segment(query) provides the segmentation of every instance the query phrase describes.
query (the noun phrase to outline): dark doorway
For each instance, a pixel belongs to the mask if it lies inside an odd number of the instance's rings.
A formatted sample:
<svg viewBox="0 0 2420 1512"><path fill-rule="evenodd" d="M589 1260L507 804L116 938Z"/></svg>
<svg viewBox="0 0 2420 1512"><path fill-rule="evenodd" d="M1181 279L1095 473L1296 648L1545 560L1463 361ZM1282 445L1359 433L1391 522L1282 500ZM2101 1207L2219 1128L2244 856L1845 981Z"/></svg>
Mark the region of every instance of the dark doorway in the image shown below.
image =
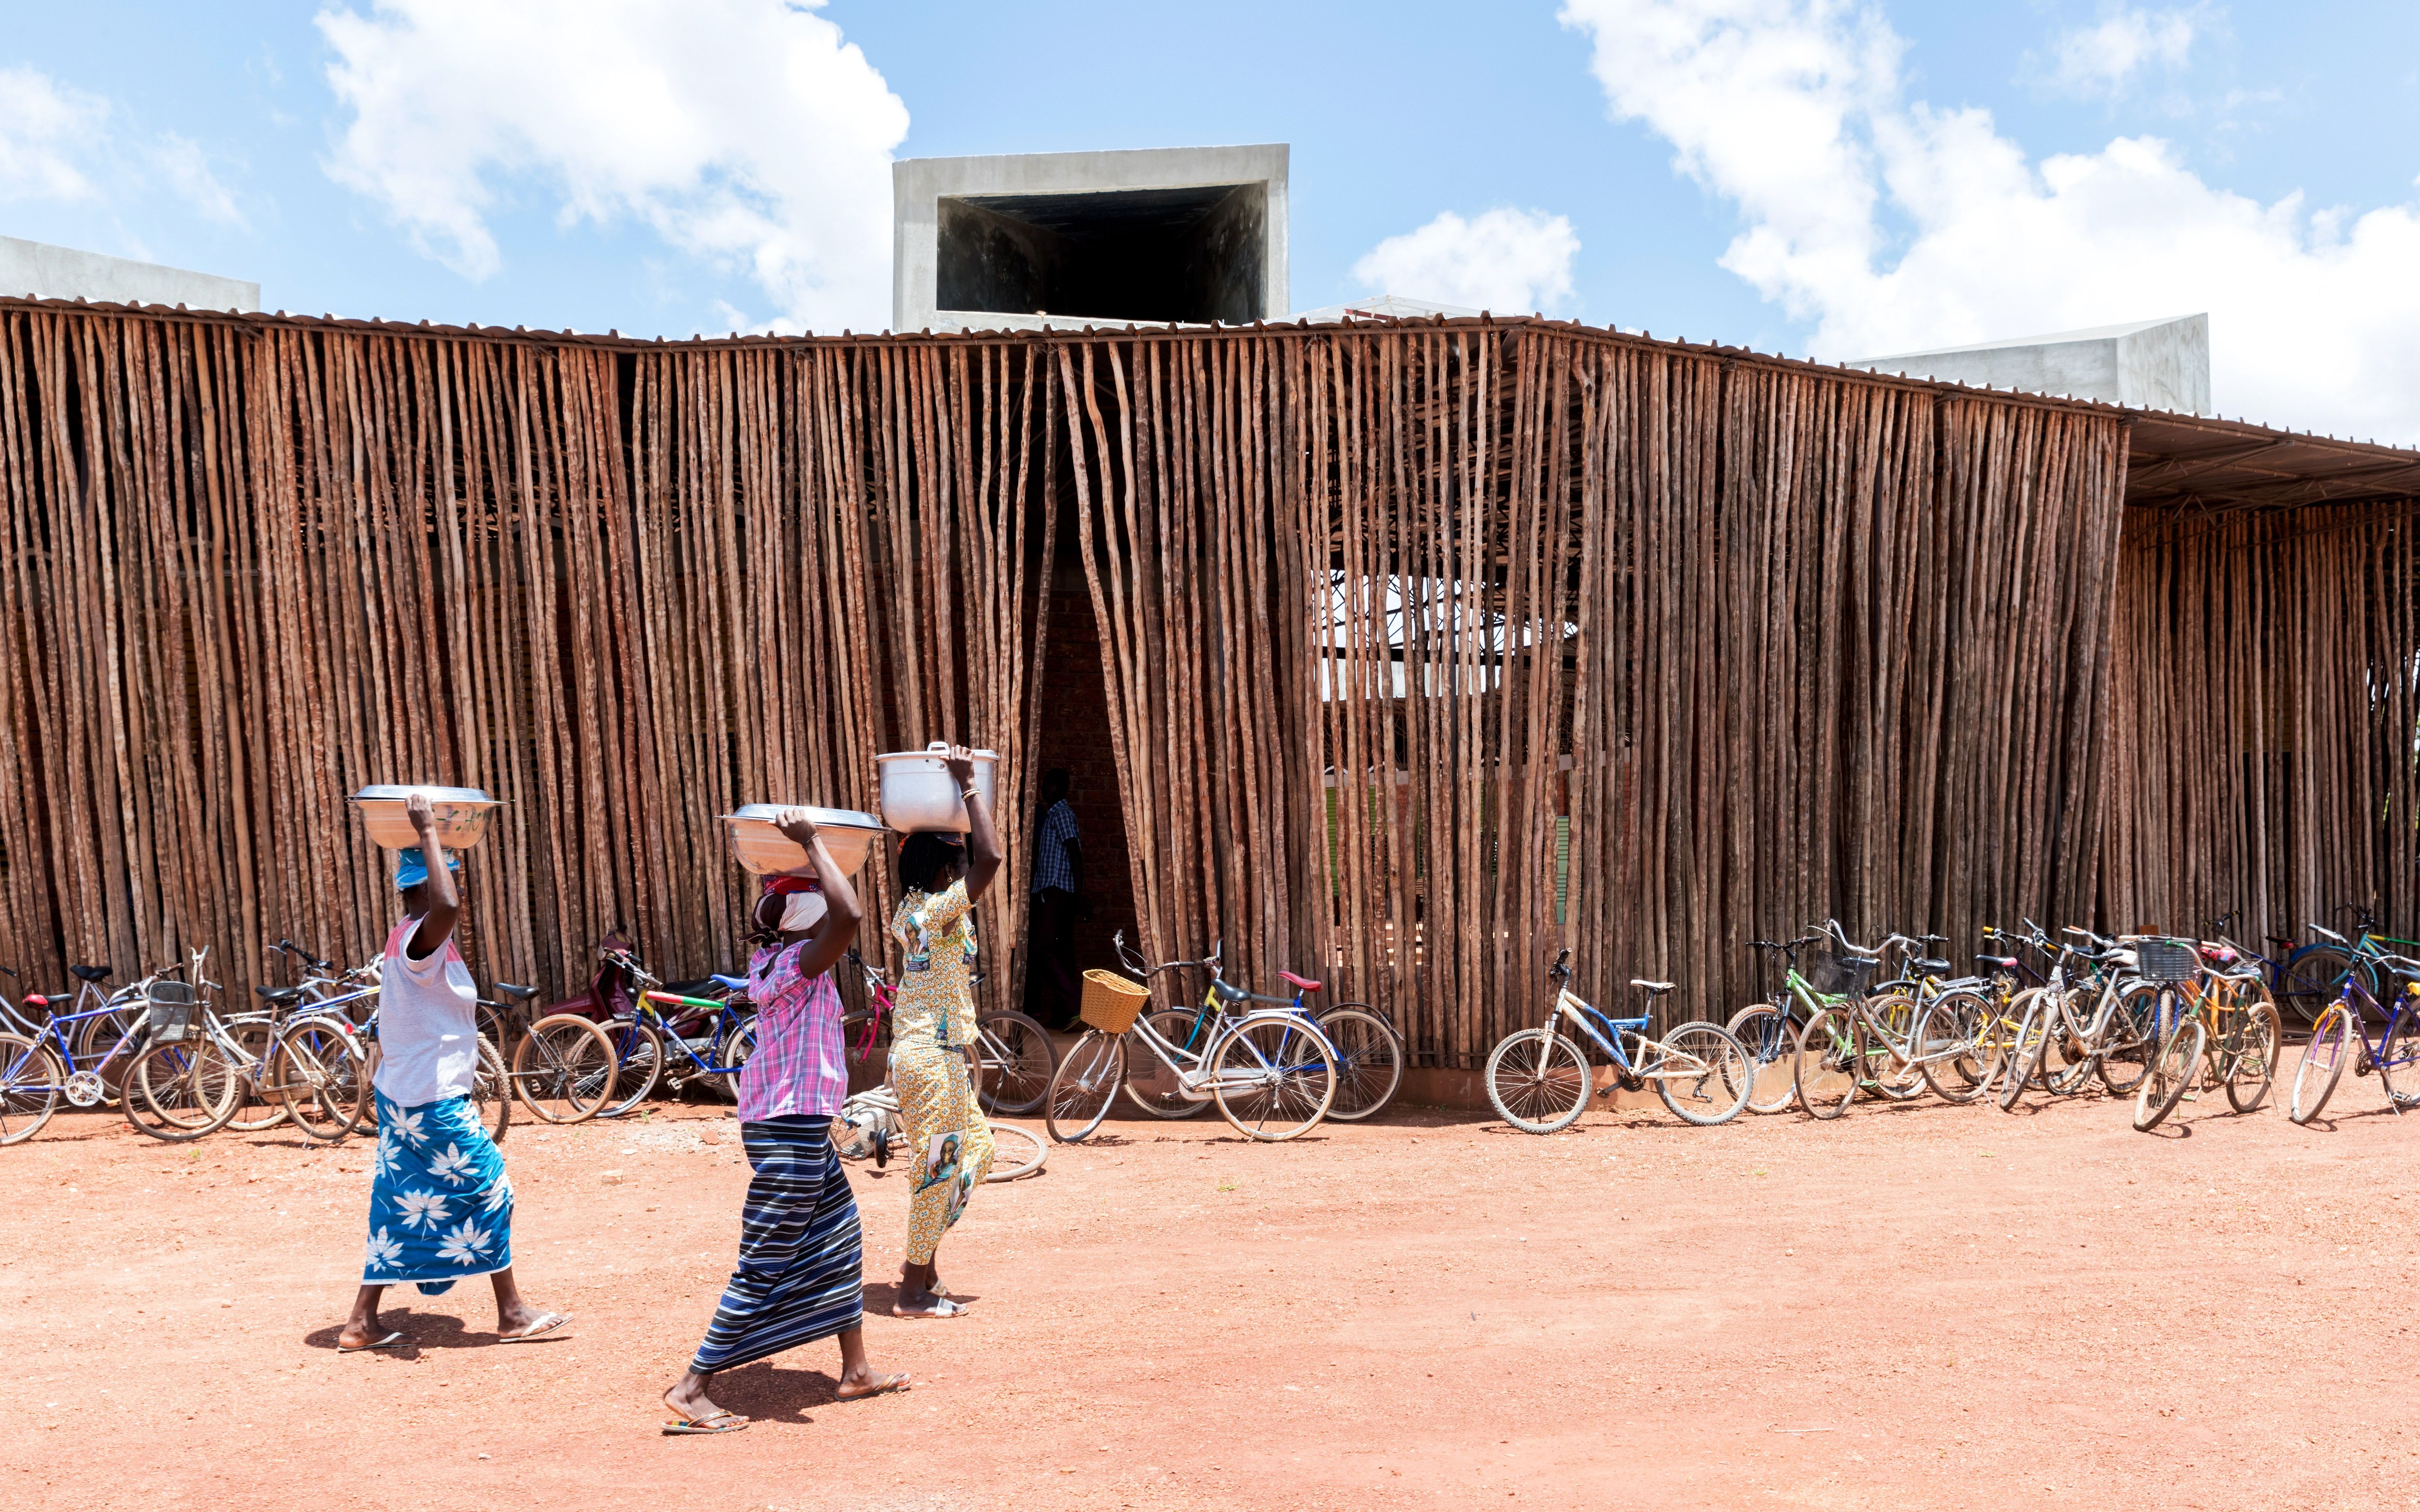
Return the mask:
<svg viewBox="0 0 2420 1512"><path fill-rule="evenodd" d="M1095 617L1075 541L1063 541L1052 580L1049 632L1041 677L1043 717L1035 759L1037 775L1056 766L1069 771L1073 784L1070 802L1078 821L1090 916L1075 923L1076 972L1096 967L1122 969L1112 945L1112 933L1123 929L1130 947L1138 944L1136 908ZM1048 1026L1060 1024L1061 1012L1050 1001L1037 954L1028 952L1025 1010ZM1031 878L1033 856L1021 856L1017 874ZM1033 835L1041 815L1025 832Z"/></svg>

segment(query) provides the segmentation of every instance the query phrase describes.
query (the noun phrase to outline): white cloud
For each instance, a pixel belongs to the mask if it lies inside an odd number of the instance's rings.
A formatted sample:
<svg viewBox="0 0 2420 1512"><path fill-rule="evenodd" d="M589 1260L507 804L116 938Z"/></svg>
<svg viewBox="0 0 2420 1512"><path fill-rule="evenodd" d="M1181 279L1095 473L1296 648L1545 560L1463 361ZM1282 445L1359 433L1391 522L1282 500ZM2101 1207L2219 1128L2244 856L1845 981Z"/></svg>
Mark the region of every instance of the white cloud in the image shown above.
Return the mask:
<svg viewBox="0 0 2420 1512"><path fill-rule="evenodd" d="M337 54L329 83L353 114L328 169L336 179L380 203L423 251L473 280L492 275L504 262L489 218L518 186L553 200L560 223L639 221L679 252L745 270L783 312L785 329L881 326L889 307L891 153L906 134L908 114L874 68L808 0L379 0L370 15L324 10L317 23Z"/></svg>
<svg viewBox="0 0 2420 1512"><path fill-rule="evenodd" d="M1386 239L1354 264L1352 275L1367 287L1405 297L1510 314L1553 309L1572 295L1571 270L1580 243L1566 217L1499 207L1468 220L1448 210L1412 232Z"/></svg>
<svg viewBox="0 0 2420 1512"><path fill-rule="evenodd" d="M175 132L163 132L150 157L174 191L205 218L225 224L241 226L246 223L231 193L217 177L204 150L194 142Z"/></svg>
<svg viewBox="0 0 2420 1512"><path fill-rule="evenodd" d="M246 224L234 195L216 175L207 151L195 141L172 131L129 139L116 123L119 113L108 100L58 82L30 68L0 69L0 201L90 202L126 208L163 185L209 220L239 227ZM147 249L119 227L125 249L141 257Z"/></svg>
<svg viewBox="0 0 2420 1512"><path fill-rule="evenodd" d="M31 68L0 68L0 200L73 200L95 199L100 193L85 167L102 146L108 128L108 101L59 83Z"/></svg>
<svg viewBox="0 0 2420 1512"><path fill-rule="evenodd" d="M2048 70L2050 84L2078 95L2115 97L2123 93L2136 73L2152 65L2174 69L2185 65L2198 31L2199 10L2125 8L2106 10L2096 23L2065 28L2054 41Z"/></svg>
<svg viewBox="0 0 2420 1512"><path fill-rule="evenodd" d="M1593 69L1618 118L1643 120L1675 146L1677 167L1737 205L1746 224L1720 261L1812 329L1811 348L1823 359L1862 357L2169 315L2211 313L2214 397L2222 411L2299 427L2420 441L2420 199L2362 212L2309 209L2298 194L2266 205L2204 182L2165 141L2118 137L2099 152L2032 160L1978 108L1941 109L1903 100L1900 40L1875 8L1840 0L1567 0L1562 20L1593 39Z"/></svg>

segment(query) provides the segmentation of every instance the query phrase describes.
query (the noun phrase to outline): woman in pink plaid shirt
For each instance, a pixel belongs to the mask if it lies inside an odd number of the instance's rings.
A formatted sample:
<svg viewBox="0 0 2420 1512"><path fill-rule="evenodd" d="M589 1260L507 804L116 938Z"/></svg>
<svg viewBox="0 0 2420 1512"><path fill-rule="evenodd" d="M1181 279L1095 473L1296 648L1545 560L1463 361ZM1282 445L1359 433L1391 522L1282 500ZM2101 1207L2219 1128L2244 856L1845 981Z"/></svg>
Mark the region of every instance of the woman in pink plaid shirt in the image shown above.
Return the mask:
<svg viewBox="0 0 2420 1512"><path fill-rule="evenodd" d="M717 1407L706 1395L714 1374L822 1337L838 1335L844 1369L835 1394L844 1400L908 1388L907 1376L877 1374L868 1365L861 1335L862 1244L853 1194L830 1139L830 1126L847 1094L839 1000L830 972L852 942L862 914L857 896L802 808L778 814L776 827L808 851L814 878L773 878L755 908L759 926L780 931L779 944L755 951L749 971L757 1044L739 1075L738 1110L745 1151L754 1172L744 1202L738 1263L689 1372L663 1396L677 1417L662 1426L666 1434L722 1433L745 1427L750 1419Z"/></svg>

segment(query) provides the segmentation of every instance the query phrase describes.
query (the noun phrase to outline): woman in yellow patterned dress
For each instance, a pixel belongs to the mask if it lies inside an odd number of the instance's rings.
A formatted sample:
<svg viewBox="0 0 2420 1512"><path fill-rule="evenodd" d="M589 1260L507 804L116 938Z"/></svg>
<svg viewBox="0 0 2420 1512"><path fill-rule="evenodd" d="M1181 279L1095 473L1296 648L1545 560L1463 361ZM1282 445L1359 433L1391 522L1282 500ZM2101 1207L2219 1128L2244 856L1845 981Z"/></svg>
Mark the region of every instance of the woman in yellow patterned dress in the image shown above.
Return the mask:
<svg viewBox="0 0 2420 1512"><path fill-rule="evenodd" d="M912 1182L906 1257L892 1312L902 1318L954 1318L968 1310L942 1293L934 1261L939 1243L991 1165L994 1141L974 1097L965 1048L975 1037L975 1010L970 987L978 952L971 907L997 877L1002 856L991 816L973 780L972 760L966 748L953 746L945 762L965 800L971 825L965 841L948 832L920 831L906 838L899 857L901 881L907 890L890 924L907 957L893 1008L891 1073L908 1139Z"/></svg>

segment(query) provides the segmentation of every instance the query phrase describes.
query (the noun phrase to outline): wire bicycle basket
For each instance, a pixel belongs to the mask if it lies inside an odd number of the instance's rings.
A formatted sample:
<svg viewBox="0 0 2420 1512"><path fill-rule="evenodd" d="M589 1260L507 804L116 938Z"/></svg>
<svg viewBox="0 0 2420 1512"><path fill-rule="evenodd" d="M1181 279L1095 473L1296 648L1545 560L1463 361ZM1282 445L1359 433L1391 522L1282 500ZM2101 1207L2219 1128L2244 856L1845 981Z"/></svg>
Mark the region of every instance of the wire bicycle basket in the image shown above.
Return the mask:
<svg viewBox="0 0 2420 1512"><path fill-rule="evenodd" d="M191 1031L195 1011L194 991L190 984L177 981L159 981L152 984L147 993L148 1028L152 1043L181 1042Z"/></svg>
<svg viewBox="0 0 2420 1512"><path fill-rule="evenodd" d="M2151 937L2130 942L2137 957L2136 975L2145 980L2172 984L2189 981L2196 976L2201 964L2195 942L2168 938Z"/></svg>
<svg viewBox="0 0 2420 1512"><path fill-rule="evenodd" d="M1876 964L1871 959L1845 958L1827 950L1815 955L1804 973L1811 988L1818 994L1829 996L1864 995Z"/></svg>

